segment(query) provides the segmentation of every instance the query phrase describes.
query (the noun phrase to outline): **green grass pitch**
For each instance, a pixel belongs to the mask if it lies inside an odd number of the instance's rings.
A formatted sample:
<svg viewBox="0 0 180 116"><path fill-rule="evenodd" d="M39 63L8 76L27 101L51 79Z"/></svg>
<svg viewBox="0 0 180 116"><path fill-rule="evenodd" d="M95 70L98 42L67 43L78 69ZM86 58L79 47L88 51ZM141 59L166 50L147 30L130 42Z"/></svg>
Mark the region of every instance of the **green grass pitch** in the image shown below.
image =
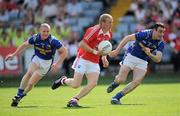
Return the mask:
<svg viewBox="0 0 180 116"><path fill-rule="evenodd" d="M82 99L79 103L84 107L81 108L67 108L66 105L67 101L81 89L75 90L67 87L63 87L53 91L48 87L37 86L24 98L17 108L10 107L11 99L16 93L17 87L11 87L5 88L7 87L0 88L0 116L180 116L180 83L156 83L154 84L143 84L130 94L129 94L122 99L123 105L111 105L110 102L111 97L117 92L122 89L125 85L122 85L110 94L106 94L106 89L107 85L101 85L97 86L94 90L92 90L90 94Z"/></svg>

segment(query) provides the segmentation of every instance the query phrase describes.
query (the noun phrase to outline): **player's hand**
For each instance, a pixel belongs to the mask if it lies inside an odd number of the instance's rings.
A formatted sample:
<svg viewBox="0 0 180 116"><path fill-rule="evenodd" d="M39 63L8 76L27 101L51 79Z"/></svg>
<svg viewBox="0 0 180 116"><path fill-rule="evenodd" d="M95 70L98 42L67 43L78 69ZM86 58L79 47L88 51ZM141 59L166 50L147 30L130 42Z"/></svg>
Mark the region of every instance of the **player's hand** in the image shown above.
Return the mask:
<svg viewBox="0 0 180 116"><path fill-rule="evenodd" d="M141 43L139 43L139 44L144 52L149 56L151 53L151 49L147 47L146 47Z"/></svg>
<svg viewBox="0 0 180 116"><path fill-rule="evenodd" d="M151 53L151 49L150 49L146 47L145 47L143 51L149 56Z"/></svg>
<svg viewBox="0 0 180 116"><path fill-rule="evenodd" d="M5 61L6 61L13 58L14 56L14 54L9 54L5 57Z"/></svg>
<svg viewBox="0 0 180 116"><path fill-rule="evenodd" d="M53 63L51 67L51 71L54 73L57 73L59 70L59 65L57 63Z"/></svg>
<svg viewBox="0 0 180 116"><path fill-rule="evenodd" d="M145 47L146 48L142 43L139 43L139 44L143 51L145 51Z"/></svg>
<svg viewBox="0 0 180 116"><path fill-rule="evenodd" d="M112 51L108 54L112 59L112 57L116 57L118 54L117 50L114 50Z"/></svg>
<svg viewBox="0 0 180 116"><path fill-rule="evenodd" d="M106 56L108 54L104 53L105 49L101 49L103 50L98 51L98 55L102 56Z"/></svg>
<svg viewBox="0 0 180 116"><path fill-rule="evenodd" d="M107 57L102 57L103 68L104 66L105 68L109 66L109 63L107 59L105 58Z"/></svg>
<svg viewBox="0 0 180 116"><path fill-rule="evenodd" d="M99 51L93 50L93 54L101 56L103 56L108 55L103 52L106 50L103 49Z"/></svg>

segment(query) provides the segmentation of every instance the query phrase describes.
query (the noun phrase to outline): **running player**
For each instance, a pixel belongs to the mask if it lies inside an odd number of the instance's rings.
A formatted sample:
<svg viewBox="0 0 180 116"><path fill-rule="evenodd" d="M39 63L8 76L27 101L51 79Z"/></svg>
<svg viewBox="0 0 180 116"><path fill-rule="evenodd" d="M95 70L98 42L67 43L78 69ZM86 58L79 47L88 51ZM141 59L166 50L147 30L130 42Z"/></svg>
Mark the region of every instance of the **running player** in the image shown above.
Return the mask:
<svg viewBox="0 0 180 116"><path fill-rule="evenodd" d="M138 86L139 86L144 78L145 75L147 70L148 60L149 59L157 63L161 61L162 56L162 52L164 47L163 37L165 29L164 25L161 23L156 23L153 27L152 29L145 30L138 32L134 34L129 35L123 38L121 42L119 43L118 47L109 54L110 57L114 57L117 56L122 49L129 41L134 41L135 39L135 43L131 46L128 48L127 53L124 60L121 63L121 65L118 76L117 74L114 81L114 82L110 84L106 91L109 93L113 91L113 90L121 84L125 82L128 74L132 69L133 73L133 79L123 90L119 92L114 96L112 97L111 102L113 104L121 104L120 99L124 96L132 91Z"/></svg>
<svg viewBox="0 0 180 116"><path fill-rule="evenodd" d="M67 55L67 51L66 49L54 36L50 35L50 31L51 29L49 24L45 23L44 23L42 24L41 24L39 29L39 33L34 35L28 39L29 40L23 43L23 44L19 46L15 52L6 56L6 60L7 60L23 52L26 48L30 46L34 46L34 54L32 58L31 64L29 66L28 70L22 79L16 96L12 99L12 103L11 106L15 106L16 107L21 99L25 96L27 95L27 94L40 79L47 74L50 69L52 68L52 70L58 70L58 69L66 57ZM53 64L53 58L56 51L57 49L61 56L61 58L59 58L57 62Z"/></svg>
<svg viewBox="0 0 180 116"><path fill-rule="evenodd" d="M112 37L111 27L112 25L113 19L111 15L107 14L102 14L99 19L99 24L94 26L87 29L82 40L79 45L80 46L78 51L77 56L74 62L72 67L74 70L74 77L72 78L68 78L65 76L63 76L52 84L52 89L55 89L62 85L67 85L73 87L71 88L76 88L80 87L84 74L86 75L87 79L87 85L81 89L81 91L70 100L67 105L69 107L78 107L78 101L83 97L87 95L97 84L100 72L99 61L101 55L106 55L102 52L104 51L98 51L97 48L98 45L101 41L106 40L110 40ZM104 67L108 67L109 63L105 56L103 56L101 57L103 64Z"/></svg>

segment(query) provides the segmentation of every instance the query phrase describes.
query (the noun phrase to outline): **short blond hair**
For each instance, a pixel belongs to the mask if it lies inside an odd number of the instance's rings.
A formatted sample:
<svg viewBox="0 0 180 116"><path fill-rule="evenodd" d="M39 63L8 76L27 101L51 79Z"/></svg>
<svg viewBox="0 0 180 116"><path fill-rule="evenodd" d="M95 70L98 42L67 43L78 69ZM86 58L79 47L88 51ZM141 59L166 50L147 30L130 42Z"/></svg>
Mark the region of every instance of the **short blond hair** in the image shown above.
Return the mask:
<svg viewBox="0 0 180 116"><path fill-rule="evenodd" d="M50 25L46 23L42 23L40 26L40 28L43 27L47 27L50 31L51 29Z"/></svg>
<svg viewBox="0 0 180 116"><path fill-rule="evenodd" d="M113 22L113 19L111 15L106 13L104 14L102 14L99 19L99 25L101 22L105 22L107 18L110 18Z"/></svg>

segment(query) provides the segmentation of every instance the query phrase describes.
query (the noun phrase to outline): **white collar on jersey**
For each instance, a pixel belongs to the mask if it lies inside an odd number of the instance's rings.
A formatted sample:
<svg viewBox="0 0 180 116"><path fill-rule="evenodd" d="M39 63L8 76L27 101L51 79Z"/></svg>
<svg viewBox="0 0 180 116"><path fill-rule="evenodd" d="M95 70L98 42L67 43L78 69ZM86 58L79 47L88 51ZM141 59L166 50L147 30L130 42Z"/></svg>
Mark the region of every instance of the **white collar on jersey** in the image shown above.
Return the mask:
<svg viewBox="0 0 180 116"><path fill-rule="evenodd" d="M110 38L111 36L109 31L105 33L102 31L102 30L101 28L98 34L98 35L103 34L104 35L108 35Z"/></svg>

